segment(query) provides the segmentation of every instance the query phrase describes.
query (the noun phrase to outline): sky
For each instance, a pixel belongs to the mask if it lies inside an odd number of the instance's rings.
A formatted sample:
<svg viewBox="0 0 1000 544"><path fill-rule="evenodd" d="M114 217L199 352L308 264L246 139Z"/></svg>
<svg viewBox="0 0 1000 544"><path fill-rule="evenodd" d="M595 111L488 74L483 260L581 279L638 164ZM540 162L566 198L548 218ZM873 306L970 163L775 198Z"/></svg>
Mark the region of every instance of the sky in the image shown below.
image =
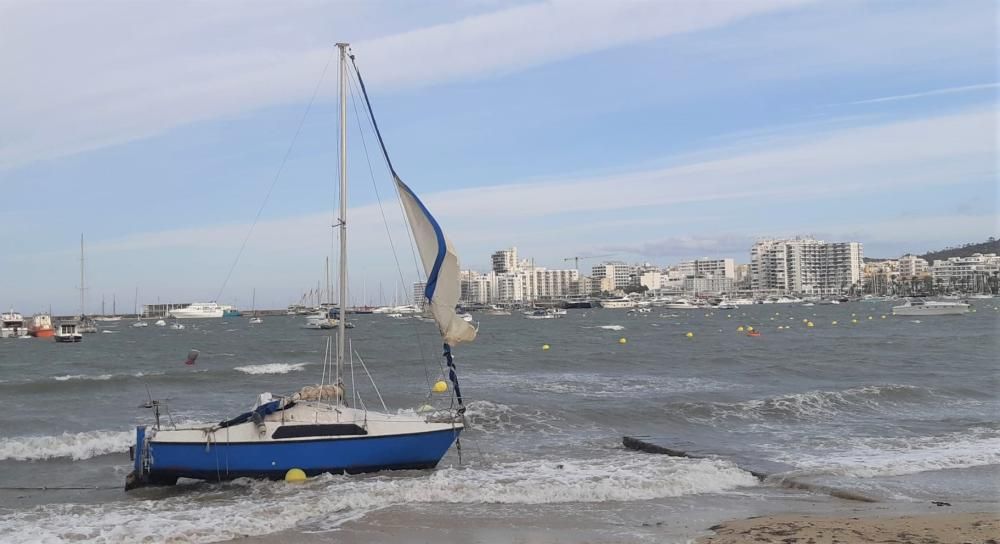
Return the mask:
<svg viewBox="0 0 1000 544"><path fill-rule="evenodd" d="M0 197L0 307L71 314L80 308L80 235L86 239L86 312L145 303L219 300L245 307L282 308L325 281L324 261L331 252L337 177L337 42L351 42L396 170L435 214L468 269L487 271L491 252L514 245L540 267L572 267L571 256L613 255L614 260L668 264L689 258L725 256L747 263L754 238L802 235L864 243L865 255L890 258L998 236L997 134L998 76L997 4L991 1L825 2L799 0L721 1L339 1L96 2L0 0ZM419 276L385 164L355 94L348 105L350 286L352 302L387 303ZM598 261L582 258L583 270Z"/></svg>

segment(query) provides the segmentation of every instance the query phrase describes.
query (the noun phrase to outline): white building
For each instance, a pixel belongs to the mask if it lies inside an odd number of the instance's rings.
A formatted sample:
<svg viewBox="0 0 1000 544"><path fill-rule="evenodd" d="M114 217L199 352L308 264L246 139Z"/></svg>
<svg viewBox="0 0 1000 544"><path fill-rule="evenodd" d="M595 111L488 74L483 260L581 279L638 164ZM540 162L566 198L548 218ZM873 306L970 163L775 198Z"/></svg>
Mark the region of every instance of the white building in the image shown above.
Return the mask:
<svg viewBox="0 0 1000 544"><path fill-rule="evenodd" d="M682 275L686 277L701 277L724 278L735 279L735 265L734 260L730 258L718 259L712 259L705 258L681 262L678 267Z"/></svg>
<svg viewBox="0 0 1000 544"><path fill-rule="evenodd" d="M650 290L655 290L660 288L662 283L662 273L658 270L647 270L638 275L639 285L645 287Z"/></svg>
<svg viewBox="0 0 1000 544"><path fill-rule="evenodd" d="M981 291L987 277L1000 274L1000 258L995 254L983 254L977 253L967 257L954 257L943 260L935 260L932 269L933 284L940 289L954 289L968 291Z"/></svg>
<svg viewBox="0 0 1000 544"><path fill-rule="evenodd" d="M498 274L512 272L516 272L519 268L517 256L517 247L510 247L512 248L497 251L493 253L491 257L492 263L492 271Z"/></svg>
<svg viewBox="0 0 1000 544"><path fill-rule="evenodd" d="M764 293L777 294L785 293L808 294L842 294L861 281L863 266L863 245L858 242L826 242L809 238L795 238L778 240L766 239L757 241L751 249L751 282L753 290Z"/></svg>
<svg viewBox="0 0 1000 544"><path fill-rule="evenodd" d="M596 281L600 281L604 278L610 278L610 283L614 289L621 289L632 284L636 270L635 266L615 261L617 262L607 262L592 266L592 278Z"/></svg>
<svg viewBox="0 0 1000 544"><path fill-rule="evenodd" d="M683 291L694 294L698 294L715 295L729 293L733 291L734 281L732 278L722 277L686 277L683 279L682 286Z"/></svg>
<svg viewBox="0 0 1000 544"><path fill-rule="evenodd" d="M492 293L492 287L489 275L485 275L474 271L463 271L460 273L461 295L460 300L465 303L486 304L490 302Z"/></svg>
<svg viewBox="0 0 1000 544"><path fill-rule="evenodd" d="M926 275L930 270L929 264L925 259L912 255L908 254L901 257L898 261L898 272L901 277L916 277Z"/></svg>
<svg viewBox="0 0 1000 544"><path fill-rule="evenodd" d="M424 308L426 302L425 293L426 286L426 282L414 282L412 291L413 297L414 305L422 309Z"/></svg>

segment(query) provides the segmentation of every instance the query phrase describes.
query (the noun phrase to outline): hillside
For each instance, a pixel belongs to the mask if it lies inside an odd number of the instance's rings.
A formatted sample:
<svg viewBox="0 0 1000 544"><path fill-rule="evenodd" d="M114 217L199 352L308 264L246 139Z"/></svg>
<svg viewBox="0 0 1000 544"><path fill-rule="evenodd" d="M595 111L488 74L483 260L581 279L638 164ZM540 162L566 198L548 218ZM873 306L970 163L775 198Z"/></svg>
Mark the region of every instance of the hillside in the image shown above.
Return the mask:
<svg viewBox="0 0 1000 544"><path fill-rule="evenodd" d="M1000 241L991 236L986 242L978 243L971 243L958 247L946 248L942 250L928 252L919 256L931 263L935 260L946 259L952 257L962 257L969 256L975 253L1000 253Z"/></svg>

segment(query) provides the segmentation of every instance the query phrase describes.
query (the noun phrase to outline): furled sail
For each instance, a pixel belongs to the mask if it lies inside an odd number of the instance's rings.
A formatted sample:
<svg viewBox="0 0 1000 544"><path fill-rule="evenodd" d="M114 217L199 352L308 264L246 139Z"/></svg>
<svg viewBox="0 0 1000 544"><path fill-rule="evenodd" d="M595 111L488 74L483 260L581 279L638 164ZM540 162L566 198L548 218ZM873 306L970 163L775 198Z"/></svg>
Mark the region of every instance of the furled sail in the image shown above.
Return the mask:
<svg viewBox="0 0 1000 544"><path fill-rule="evenodd" d="M460 297L460 285L458 256L437 222L417 196L398 176L393 176L427 276L425 295L432 315L437 324L445 343L453 345L474 340L476 336L476 330L467 322L456 316L455 307Z"/></svg>

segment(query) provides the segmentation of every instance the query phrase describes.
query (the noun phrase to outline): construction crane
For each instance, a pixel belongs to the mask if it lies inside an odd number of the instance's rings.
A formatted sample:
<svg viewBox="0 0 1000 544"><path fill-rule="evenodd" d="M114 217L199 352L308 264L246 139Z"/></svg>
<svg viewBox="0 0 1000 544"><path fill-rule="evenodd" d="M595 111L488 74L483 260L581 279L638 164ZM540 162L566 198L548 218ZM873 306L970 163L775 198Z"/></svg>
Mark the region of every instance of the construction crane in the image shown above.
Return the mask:
<svg viewBox="0 0 1000 544"><path fill-rule="evenodd" d="M602 255L576 256L564 258L564 262L570 261L574 261L574 268L579 270L579 260L583 259L584 260L594 259L608 257L612 257L618 254L604 254Z"/></svg>

